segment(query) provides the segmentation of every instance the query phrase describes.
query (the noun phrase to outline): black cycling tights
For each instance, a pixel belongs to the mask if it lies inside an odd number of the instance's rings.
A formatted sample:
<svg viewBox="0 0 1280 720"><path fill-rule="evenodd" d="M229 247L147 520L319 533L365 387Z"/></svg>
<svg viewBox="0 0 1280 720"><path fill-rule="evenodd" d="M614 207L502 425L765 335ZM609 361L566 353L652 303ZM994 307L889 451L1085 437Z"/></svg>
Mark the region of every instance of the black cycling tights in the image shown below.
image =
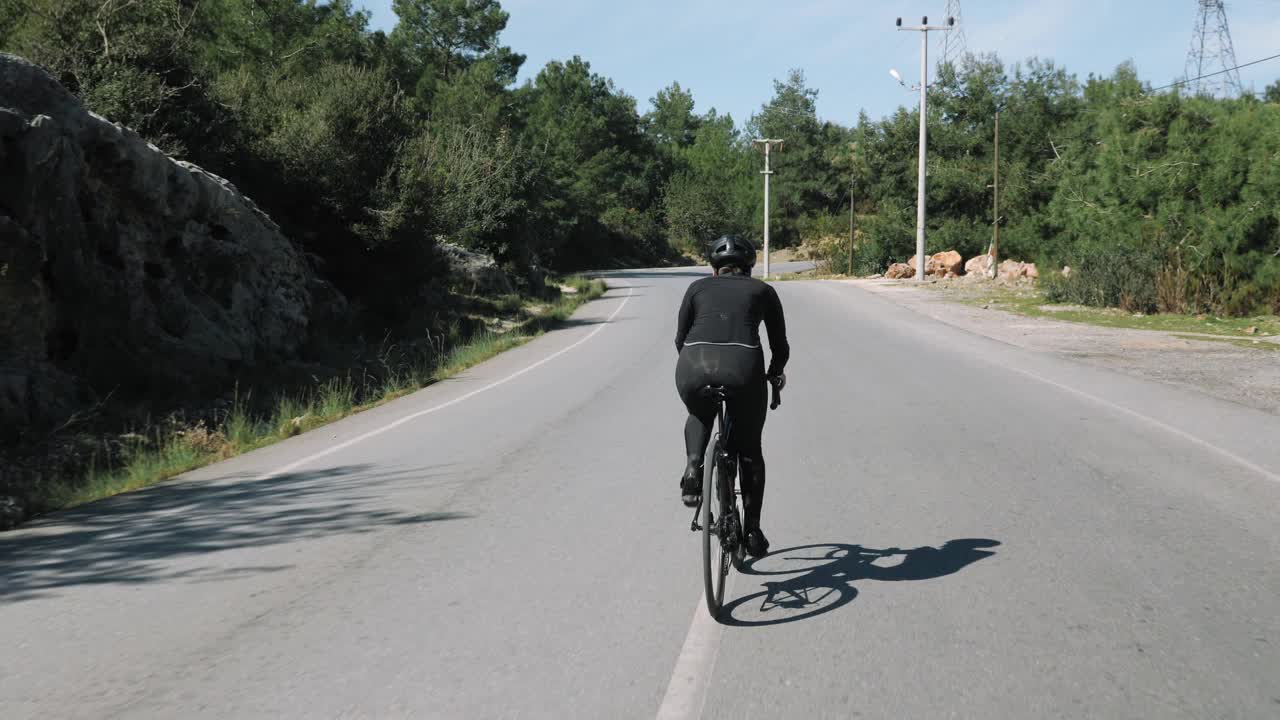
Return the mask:
<svg viewBox="0 0 1280 720"><path fill-rule="evenodd" d="M759 348L713 345L688 345L681 352L676 369L677 390L689 413L685 426L685 442L689 468L701 467L717 412L716 400L698 395L700 390L709 385L721 385L736 391L727 404L727 410L732 422L731 440L740 459L740 483L743 491L744 525L747 531L759 528L765 481L765 463L762 455L761 438L767 410L768 397L762 352Z"/></svg>

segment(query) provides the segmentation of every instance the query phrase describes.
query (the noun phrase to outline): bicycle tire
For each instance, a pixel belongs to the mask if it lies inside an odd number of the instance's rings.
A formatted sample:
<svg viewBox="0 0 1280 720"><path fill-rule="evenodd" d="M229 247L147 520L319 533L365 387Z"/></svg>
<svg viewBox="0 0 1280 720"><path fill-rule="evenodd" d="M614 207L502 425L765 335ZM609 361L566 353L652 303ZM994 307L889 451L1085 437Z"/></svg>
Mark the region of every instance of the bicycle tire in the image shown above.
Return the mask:
<svg viewBox="0 0 1280 720"><path fill-rule="evenodd" d="M724 604L723 597L736 548L742 546L741 517L737 510L733 487L735 474L725 472L727 465L720 463L715 478L718 491L720 514L720 528L718 562L720 584L717 589L718 593L718 603L722 615Z"/></svg>
<svg viewBox="0 0 1280 720"><path fill-rule="evenodd" d="M709 447L708 452L704 459L703 500L701 516L703 547L704 593L708 610L713 619L719 620L727 577L727 563L716 524L721 516L711 511L714 503L717 513L722 512L722 501L717 489L722 469L718 460L720 453L720 440L718 432Z"/></svg>

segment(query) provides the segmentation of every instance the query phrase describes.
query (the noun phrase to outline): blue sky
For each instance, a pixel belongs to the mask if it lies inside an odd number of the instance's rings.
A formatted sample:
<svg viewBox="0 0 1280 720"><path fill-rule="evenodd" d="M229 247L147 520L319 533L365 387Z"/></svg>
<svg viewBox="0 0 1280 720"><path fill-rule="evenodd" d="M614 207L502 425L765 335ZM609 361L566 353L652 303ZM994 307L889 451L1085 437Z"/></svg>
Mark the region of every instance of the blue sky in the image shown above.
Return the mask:
<svg viewBox="0 0 1280 720"><path fill-rule="evenodd" d="M796 67L804 69L810 85L819 90L818 113L823 118L851 125L862 108L876 118L915 101L886 72L894 66L908 79L919 76L919 34L895 31L894 18L916 23L926 13L935 23L946 8L946 0L793 0L789 2L754 0L647 0L625 3L606 0L506 0L502 6L512 15L501 41L528 56L520 81L530 78L549 61L580 55L637 101L642 113L649 107L649 98L674 80L693 92L699 112L714 107L742 122L772 95L772 81ZM1091 73L1108 74L1122 61L1133 59L1142 78L1160 86L1181 77L1196 15L1197 0L961 0L962 17L970 50L997 52L1006 63L1034 55L1051 58L1082 78ZM1280 53L1280 0L1229 0L1228 13L1238 63ZM1280 59L1241 70L1242 85L1259 91L1280 77ZM363 0L375 28L390 30L396 21L389 0ZM931 32L931 56L941 48Z"/></svg>

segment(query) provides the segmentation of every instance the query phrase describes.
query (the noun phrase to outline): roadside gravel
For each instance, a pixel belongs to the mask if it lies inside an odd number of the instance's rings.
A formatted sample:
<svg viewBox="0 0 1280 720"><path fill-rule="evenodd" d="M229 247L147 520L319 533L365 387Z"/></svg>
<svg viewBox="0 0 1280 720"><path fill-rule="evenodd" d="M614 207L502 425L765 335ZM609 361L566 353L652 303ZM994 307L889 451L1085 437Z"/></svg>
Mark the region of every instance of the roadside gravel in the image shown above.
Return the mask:
<svg viewBox="0 0 1280 720"><path fill-rule="evenodd" d="M1234 344L1221 339L1193 339L1184 333L1105 327L1029 316L958 302L965 297L962 290L915 287L902 281L856 279L831 281L852 284L935 320L1010 344L1042 352L1048 352L1198 391L1280 416L1280 347L1275 347L1280 338L1260 338L1255 347Z"/></svg>

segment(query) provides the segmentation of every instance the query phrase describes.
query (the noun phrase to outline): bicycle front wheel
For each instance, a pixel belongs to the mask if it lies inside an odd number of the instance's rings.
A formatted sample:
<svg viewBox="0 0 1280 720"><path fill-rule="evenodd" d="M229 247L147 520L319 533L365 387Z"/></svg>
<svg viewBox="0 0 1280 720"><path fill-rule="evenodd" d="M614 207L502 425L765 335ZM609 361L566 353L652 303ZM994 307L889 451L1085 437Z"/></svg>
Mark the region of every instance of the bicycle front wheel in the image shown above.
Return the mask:
<svg viewBox="0 0 1280 720"><path fill-rule="evenodd" d="M720 439L718 435L712 443L704 460L703 499L701 515L703 542L704 589L709 614L718 621L723 605L724 594L731 558L725 551L719 535L723 527L724 510L719 489L724 480L720 477L724 470L719 460L720 454Z"/></svg>

